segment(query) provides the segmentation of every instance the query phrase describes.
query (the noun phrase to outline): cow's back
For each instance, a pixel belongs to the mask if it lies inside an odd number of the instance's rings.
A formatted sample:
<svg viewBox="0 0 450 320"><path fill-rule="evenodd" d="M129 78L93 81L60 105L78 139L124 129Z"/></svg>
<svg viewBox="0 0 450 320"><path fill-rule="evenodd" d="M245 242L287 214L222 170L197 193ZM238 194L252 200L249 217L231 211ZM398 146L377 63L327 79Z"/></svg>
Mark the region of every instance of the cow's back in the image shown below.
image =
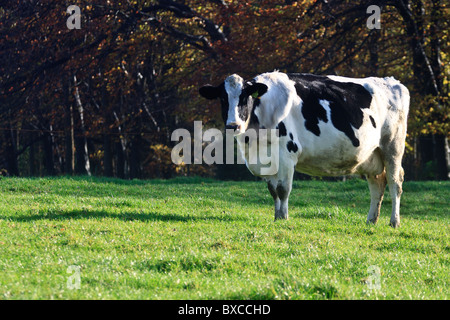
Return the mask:
<svg viewBox="0 0 450 320"><path fill-rule="evenodd" d="M301 104L291 110L290 116L285 119L288 127L297 129L298 142L302 150L298 157L297 170L306 173L314 175L340 175L344 174L361 173L369 170L372 175L383 169L382 161L377 149L381 145L383 140L389 140L399 128L406 131L406 119L408 111L409 99L408 90L399 82L393 78L350 78L334 76L318 76L306 74L290 74L289 77L294 81L297 92L301 99Z"/></svg>

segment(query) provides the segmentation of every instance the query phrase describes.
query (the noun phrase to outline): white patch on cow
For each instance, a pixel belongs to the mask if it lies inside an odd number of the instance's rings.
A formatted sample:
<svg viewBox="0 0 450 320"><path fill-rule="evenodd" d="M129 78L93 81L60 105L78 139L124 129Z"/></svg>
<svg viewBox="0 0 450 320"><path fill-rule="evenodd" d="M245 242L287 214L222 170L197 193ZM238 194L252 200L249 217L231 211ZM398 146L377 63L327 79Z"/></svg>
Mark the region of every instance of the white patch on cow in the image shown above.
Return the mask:
<svg viewBox="0 0 450 320"><path fill-rule="evenodd" d="M268 86L268 91L260 98L261 102L258 108L259 110L254 113L258 116L259 124L266 128L271 129L276 127L280 121L287 117L293 105L300 103L300 100L296 93L294 82L289 79L287 75L276 71L274 72L261 74L253 79L257 82L262 83Z"/></svg>
<svg viewBox="0 0 450 320"><path fill-rule="evenodd" d="M330 121L331 123L331 110L329 104L330 106L330 102L327 100L319 100L320 105L326 110L326 115L329 123Z"/></svg>
<svg viewBox="0 0 450 320"><path fill-rule="evenodd" d="M245 119L240 119L239 115L238 110L239 97L242 91L243 85L243 79L238 75L234 74L226 78L225 83L225 89L228 95L228 99L229 105L227 118L226 125L237 125L239 130L244 127Z"/></svg>

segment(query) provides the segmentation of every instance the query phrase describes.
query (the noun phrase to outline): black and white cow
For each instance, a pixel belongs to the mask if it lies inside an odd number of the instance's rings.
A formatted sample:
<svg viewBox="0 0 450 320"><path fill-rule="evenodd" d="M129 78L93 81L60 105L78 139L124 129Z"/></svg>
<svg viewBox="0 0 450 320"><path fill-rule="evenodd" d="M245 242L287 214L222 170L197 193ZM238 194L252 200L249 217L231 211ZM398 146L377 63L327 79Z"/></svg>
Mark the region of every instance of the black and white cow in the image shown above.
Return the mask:
<svg viewBox="0 0 450 320"><path fill-rule="evenodd" d="M400 226L400 197L402 192L403 172L401 163L404 152L410 96L408 89L392 77L384 78L351 78L336 76L323 76L308 74L287 74L276 71L259 75L250 81L245 81L238 75L231 75L219 86L206 85L200 89L200 94L209 99L220 98L222 105L222 111L227 127L235 129L236 137L240 148L245 148L245 142L240 138L248 128L278 128L279 144L279 168L276 174L262 177L268 182L268 188L275 201L275 219L288 219L288 198L291 191L294 170L316 176L334 176L354 174L366 175L371 195L371 203L367 223L376 223L379 217L381 205L386 185L388 182L392 201L391 226L396 227ZM251 172L258 175L258 170L249 166Z"/></svg>

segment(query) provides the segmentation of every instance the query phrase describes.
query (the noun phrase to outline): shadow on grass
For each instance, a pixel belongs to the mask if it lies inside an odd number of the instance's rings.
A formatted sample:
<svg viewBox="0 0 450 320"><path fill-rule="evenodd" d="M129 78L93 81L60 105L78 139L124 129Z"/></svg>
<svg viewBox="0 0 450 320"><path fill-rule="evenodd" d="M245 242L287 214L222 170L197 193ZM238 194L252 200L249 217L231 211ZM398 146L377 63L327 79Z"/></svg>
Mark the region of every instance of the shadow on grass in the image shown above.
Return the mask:
<svg viewBox="0 0 450 320"><path fill-rule="evenodd" d="M175 214L171 213L163 214L155 212L140 213L136 212L130 213L131 212L123 213L113 213L102 210L74 210L65 212L57 213L37 214L31 215L9 216L0 216L0 220L20 222L27 222L43 220L62 221L64 220L91 219L97 220L102 219L115 219L123 221L139 221L143 222L156 221L169 221L182 222L205 221L242 221L247 219L241 216L224 215L220 216L206 216L184 215Z"/></svg>
<svg viewBox="0 0 450 320"><path fill-rule="evenodd" d="M273 208L273 201L263 181L222 181L209 178L191 177L183 177L167 180L123 180L114 178L98 177L56 177L52 178L32 178L33 182L29 184L22 184L12 180L3 187L6 192L21 193L27 193L38 195L54 194L64 197L109 197L116 198L127 197L147 199L185 198L219 200L223 202L224 209L227 203L239 204L244 211L247 206L258 206L258 208ZM295 180L290 198L290 208L299 211L304 211L308 207L317 207L318 211L300 215L303 218L328 218L326 210L332 207L337 207L363 214L367 213L370 203L370 194L366 182L360 179L354 179L344 182L308 181ZM446 205L449 194L448 183L430 182L405 182L401 205L402 215L413 215L417 218L445 217L447 211L443 209ZM22 216L23 220L53 219L76 218L80 216L107 217L125 220L138 220L145 221L149 220L174 221L204 220L213 219L230 221L234 218L218 216L207 217L178 215L174 213L163 214L157 213L129 213L119 214L100 211L93 213L85 213L81 210L58 215L52 214L41 216ZM382 208L383 212L390 212L391 203L388 190L386 190ZM63 180L60 184L51 181ZM113 202L111 206L118 206ZM11 217L15 219L21 217Z"/></svg>
<svg viewBox="0 0 450 320"><path fill-rule="evenodd" d="M192 184L205 184L218 183L222 183L225 181L217 180L212 178L196 177L177 177L169 179L153 179L149 180L141 179L134 179L130 180L117 178L96 176L52 176L43 178L39 177L31 177L26 179L42 180L43 179L52 180L69 179L75 181L82 181L91 183L104 184L109 184L130 186L153 185L169 185Z"/></svg>

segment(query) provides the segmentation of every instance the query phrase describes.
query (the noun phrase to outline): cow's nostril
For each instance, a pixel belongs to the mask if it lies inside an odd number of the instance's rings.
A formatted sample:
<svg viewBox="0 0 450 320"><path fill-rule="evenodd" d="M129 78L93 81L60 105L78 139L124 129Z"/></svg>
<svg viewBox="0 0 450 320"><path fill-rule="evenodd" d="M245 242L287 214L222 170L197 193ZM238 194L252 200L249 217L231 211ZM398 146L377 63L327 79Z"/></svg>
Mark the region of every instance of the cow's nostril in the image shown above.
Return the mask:
<svg viewBox="0 0 450 320"><path fill-rule="evenodd" d="M231 129L236 130L238 127L238 125L227 125L226 124L225 129Z"/></svg>

